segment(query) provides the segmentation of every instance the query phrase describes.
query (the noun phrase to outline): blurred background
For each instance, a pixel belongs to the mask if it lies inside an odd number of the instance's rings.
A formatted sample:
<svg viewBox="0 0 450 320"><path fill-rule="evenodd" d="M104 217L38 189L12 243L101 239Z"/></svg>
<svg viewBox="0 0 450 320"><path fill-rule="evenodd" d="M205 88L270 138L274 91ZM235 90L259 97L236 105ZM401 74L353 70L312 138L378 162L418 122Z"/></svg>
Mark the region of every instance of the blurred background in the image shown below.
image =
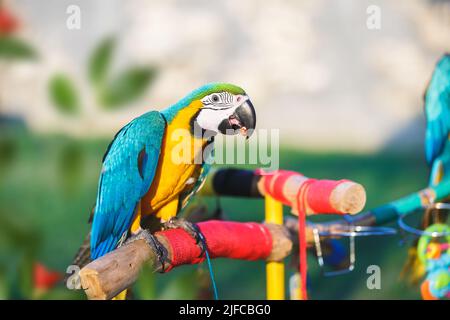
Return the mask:
<svg viewBox="0 0 450 320"><path fill-rule="evenodd" d="M115 133L131 119L151 109L161 109L175 102L193 89L207 82L221 81L239 84L250 95L258 113L258 128L280 128L280 168L300 171L310 177L354 180L366 186L368 197L366 210L426 187L428 172L423 152L425 121L423 113L423 94L436 62L443 53L450 50L450 1L440 0L345 0L225 1L63 0L0 0L0 299L83 299L83 292L66 290L60 279L89 229L87 221L94 202L103 153ZM358 240L356 269L350 274L333 278L322 278L313 257L309 265L311 299L420 299L419 289L401 280L399 276L407 256L408 244L396 237ZM134 290L136 298L147 299L183 298L194 299L211 297L206 269L202 266L187 266L164 275L153 275L145 269ZM225 299L263 299L265 295L265 270L263 262L248 262L218 259L213 261L220 298ZM263 221L263 201L223 199L221 203L228 218L241 221ZM382 273L382 290L367 290L367 267L372 264L380 265ZM367 26L374 5L379 9L380 26L374 29ZM215 209L214 200L203 200L210 211ZM295 273L291 267L286 275Z"/></svg>

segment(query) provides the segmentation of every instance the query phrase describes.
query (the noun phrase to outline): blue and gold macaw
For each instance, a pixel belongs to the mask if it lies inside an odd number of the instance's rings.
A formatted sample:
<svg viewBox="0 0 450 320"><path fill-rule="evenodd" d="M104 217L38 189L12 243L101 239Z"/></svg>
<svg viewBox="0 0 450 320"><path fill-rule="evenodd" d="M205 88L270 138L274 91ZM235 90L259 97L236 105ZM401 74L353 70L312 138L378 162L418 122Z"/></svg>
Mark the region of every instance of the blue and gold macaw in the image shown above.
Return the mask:
<svg viewBox="0 0 450 320"><path fill-rule="evenodd" d="M429 180L429 186L435 186L445 179L449 177L450 171L450 143L449 139L450 129L450 54L445 54L437 63L430 81L424 96L424 106L427 123L426 122L425 145L425 153L426 159L431 169ZM416 283L422 278L426 271L417 254L417 239L413 244L408 253L408 258L401 275L409 274L409 278L412 283ZM428 225L429 215L432 211L427 209L422 219L422 227L425 229Z"/></svg>
<svg viewBox="0 0 450 320"><path fill-rule="evenodd" d="M117 248L131 235L147 232L146 237L151 237L156 240L141 224L146 217L157 219L162 226L183 227L195 237L196 229L190 224L175 217L200 187L209 170L208 151L212 150L213 137L218 133L233 134L239 132L248 138L256 126L256 115L253 105L244 90L235 85L223 83L212 83L198 88L173 105L162 111L151 111L133 120L118 132L105 153L99 181L97 199L92 214L92 225L90 239L90 259L96 259ZM81 257L74 259L81 264Z"/></svg>
<svg viewBox="0 0 450 320"><path fill-rule="evenodd" d="M429 185L433 186L437 184L446 176L450 173L450 145L449 141L450 127L450 54L445 54L437 64L425 94L425 112L427 121L427 125L425 139L425 153L427 162L431 167L431 171Z"/></svg>

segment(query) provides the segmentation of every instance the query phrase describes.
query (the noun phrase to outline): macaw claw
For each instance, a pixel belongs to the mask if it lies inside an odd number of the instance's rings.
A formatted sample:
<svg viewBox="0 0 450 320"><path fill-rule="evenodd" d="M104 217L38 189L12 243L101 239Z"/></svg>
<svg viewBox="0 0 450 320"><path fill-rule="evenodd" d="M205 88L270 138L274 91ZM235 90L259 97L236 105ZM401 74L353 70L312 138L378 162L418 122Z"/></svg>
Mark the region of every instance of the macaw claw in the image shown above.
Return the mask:
<svg viewBox="0 0 450 320"><path fill-rule="evenodd" d="M160 241L152 234L147 229L141 229L136 235L129 238L126 243L129 243L134 241L143 239L150 246L157 257L158 262L160 266L157 266L156 270L160 270L161 273L164 273L166 264L170 265L170 261L168 257L168 251Z"/></svg>
<svg viewBox="0 0 450 320"><path fill-rule="evenodd" d="M206 251L207 247L205 238L196 224L188 221L184 219L173 217L168 221L163 224L164 228L169 229L173 229L180 228L187 232L191 236L194 238L201 251L199 257L203 257Z"/></svg>

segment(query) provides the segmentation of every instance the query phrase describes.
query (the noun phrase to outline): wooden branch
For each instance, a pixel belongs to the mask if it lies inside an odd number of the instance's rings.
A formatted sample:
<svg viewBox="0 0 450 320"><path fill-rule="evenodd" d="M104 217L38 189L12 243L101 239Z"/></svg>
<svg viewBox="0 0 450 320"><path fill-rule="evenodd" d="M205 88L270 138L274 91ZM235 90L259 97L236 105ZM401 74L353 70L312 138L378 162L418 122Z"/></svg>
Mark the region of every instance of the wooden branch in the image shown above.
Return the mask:
<svg viewBox="0 0 450 320"><path fill-rule="evenodd" d="M112 298L123 290L131 286L137 279L140 269L145 261L155 262L156 258L154 253L144 240L138 240L115 250L99 259L95 260L82 268L79 274L83 290L84 289L88 299L103 300Z"/></svg>
<svg viewBox="0 0 450 320"><path fill-rule="evenodd" d="M209 253L212 258L224 257L249 260L264 259L271 261L280 261L290 254L292 247L292 243L289 232L283 226L270 224L244 223L209 221L198 224L204 235L208 244ZM89 299L111 299L123 290L129 287L135 282L144 263L150 263L154 271L161 271L161 267L158 263L157 257L152 249L145 240L141 239L127 244L88 264L79 273L83 289ZM198 258L200 251L192 238L184 230L176 229L156 233L156 237L167 250L169 260L173 262L177 254L182 254L184 260L178 262L175 266L183 264L187 261L191 263L199 263L204 260ZM241 227L248 227L253 234L234 233L230 230L230 235L215 240L212 232L208 234L202 230L209 223L213 231L212 222L218 227L226 227L231 224ZM186 237L182 244L187 246L181 252L176 252L176 247L172 239L174 234ZM268 252L258 251L258 246L266 245L270 244ZM239 253L240 248L235 246L240 243L250 249ZM167 262L164 269L169 270L174 266ZM240 236L246 242L241 242ZM230 251L233 247L237 250ZM247 243L252 241L255 239L254 243Z"/></svg>

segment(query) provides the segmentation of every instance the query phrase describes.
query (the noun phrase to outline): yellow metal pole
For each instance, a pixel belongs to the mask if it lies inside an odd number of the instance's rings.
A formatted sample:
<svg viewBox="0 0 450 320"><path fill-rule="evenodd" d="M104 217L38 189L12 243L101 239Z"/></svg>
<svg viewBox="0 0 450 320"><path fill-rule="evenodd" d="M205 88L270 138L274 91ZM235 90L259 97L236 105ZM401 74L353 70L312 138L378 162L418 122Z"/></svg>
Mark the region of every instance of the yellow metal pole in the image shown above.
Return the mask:
<svg viewBox="0 0 450 320"><path fill-rule="evenodd" d="M267 285L266 283L267 297L268 300L285 300L285 287L284 282L285 274L284 262L267 262L266 267L266 277ZM282 204L266 194L265 199L265 219L266 223L280 224L281 226L283 223L283 208Z"/></svg>

